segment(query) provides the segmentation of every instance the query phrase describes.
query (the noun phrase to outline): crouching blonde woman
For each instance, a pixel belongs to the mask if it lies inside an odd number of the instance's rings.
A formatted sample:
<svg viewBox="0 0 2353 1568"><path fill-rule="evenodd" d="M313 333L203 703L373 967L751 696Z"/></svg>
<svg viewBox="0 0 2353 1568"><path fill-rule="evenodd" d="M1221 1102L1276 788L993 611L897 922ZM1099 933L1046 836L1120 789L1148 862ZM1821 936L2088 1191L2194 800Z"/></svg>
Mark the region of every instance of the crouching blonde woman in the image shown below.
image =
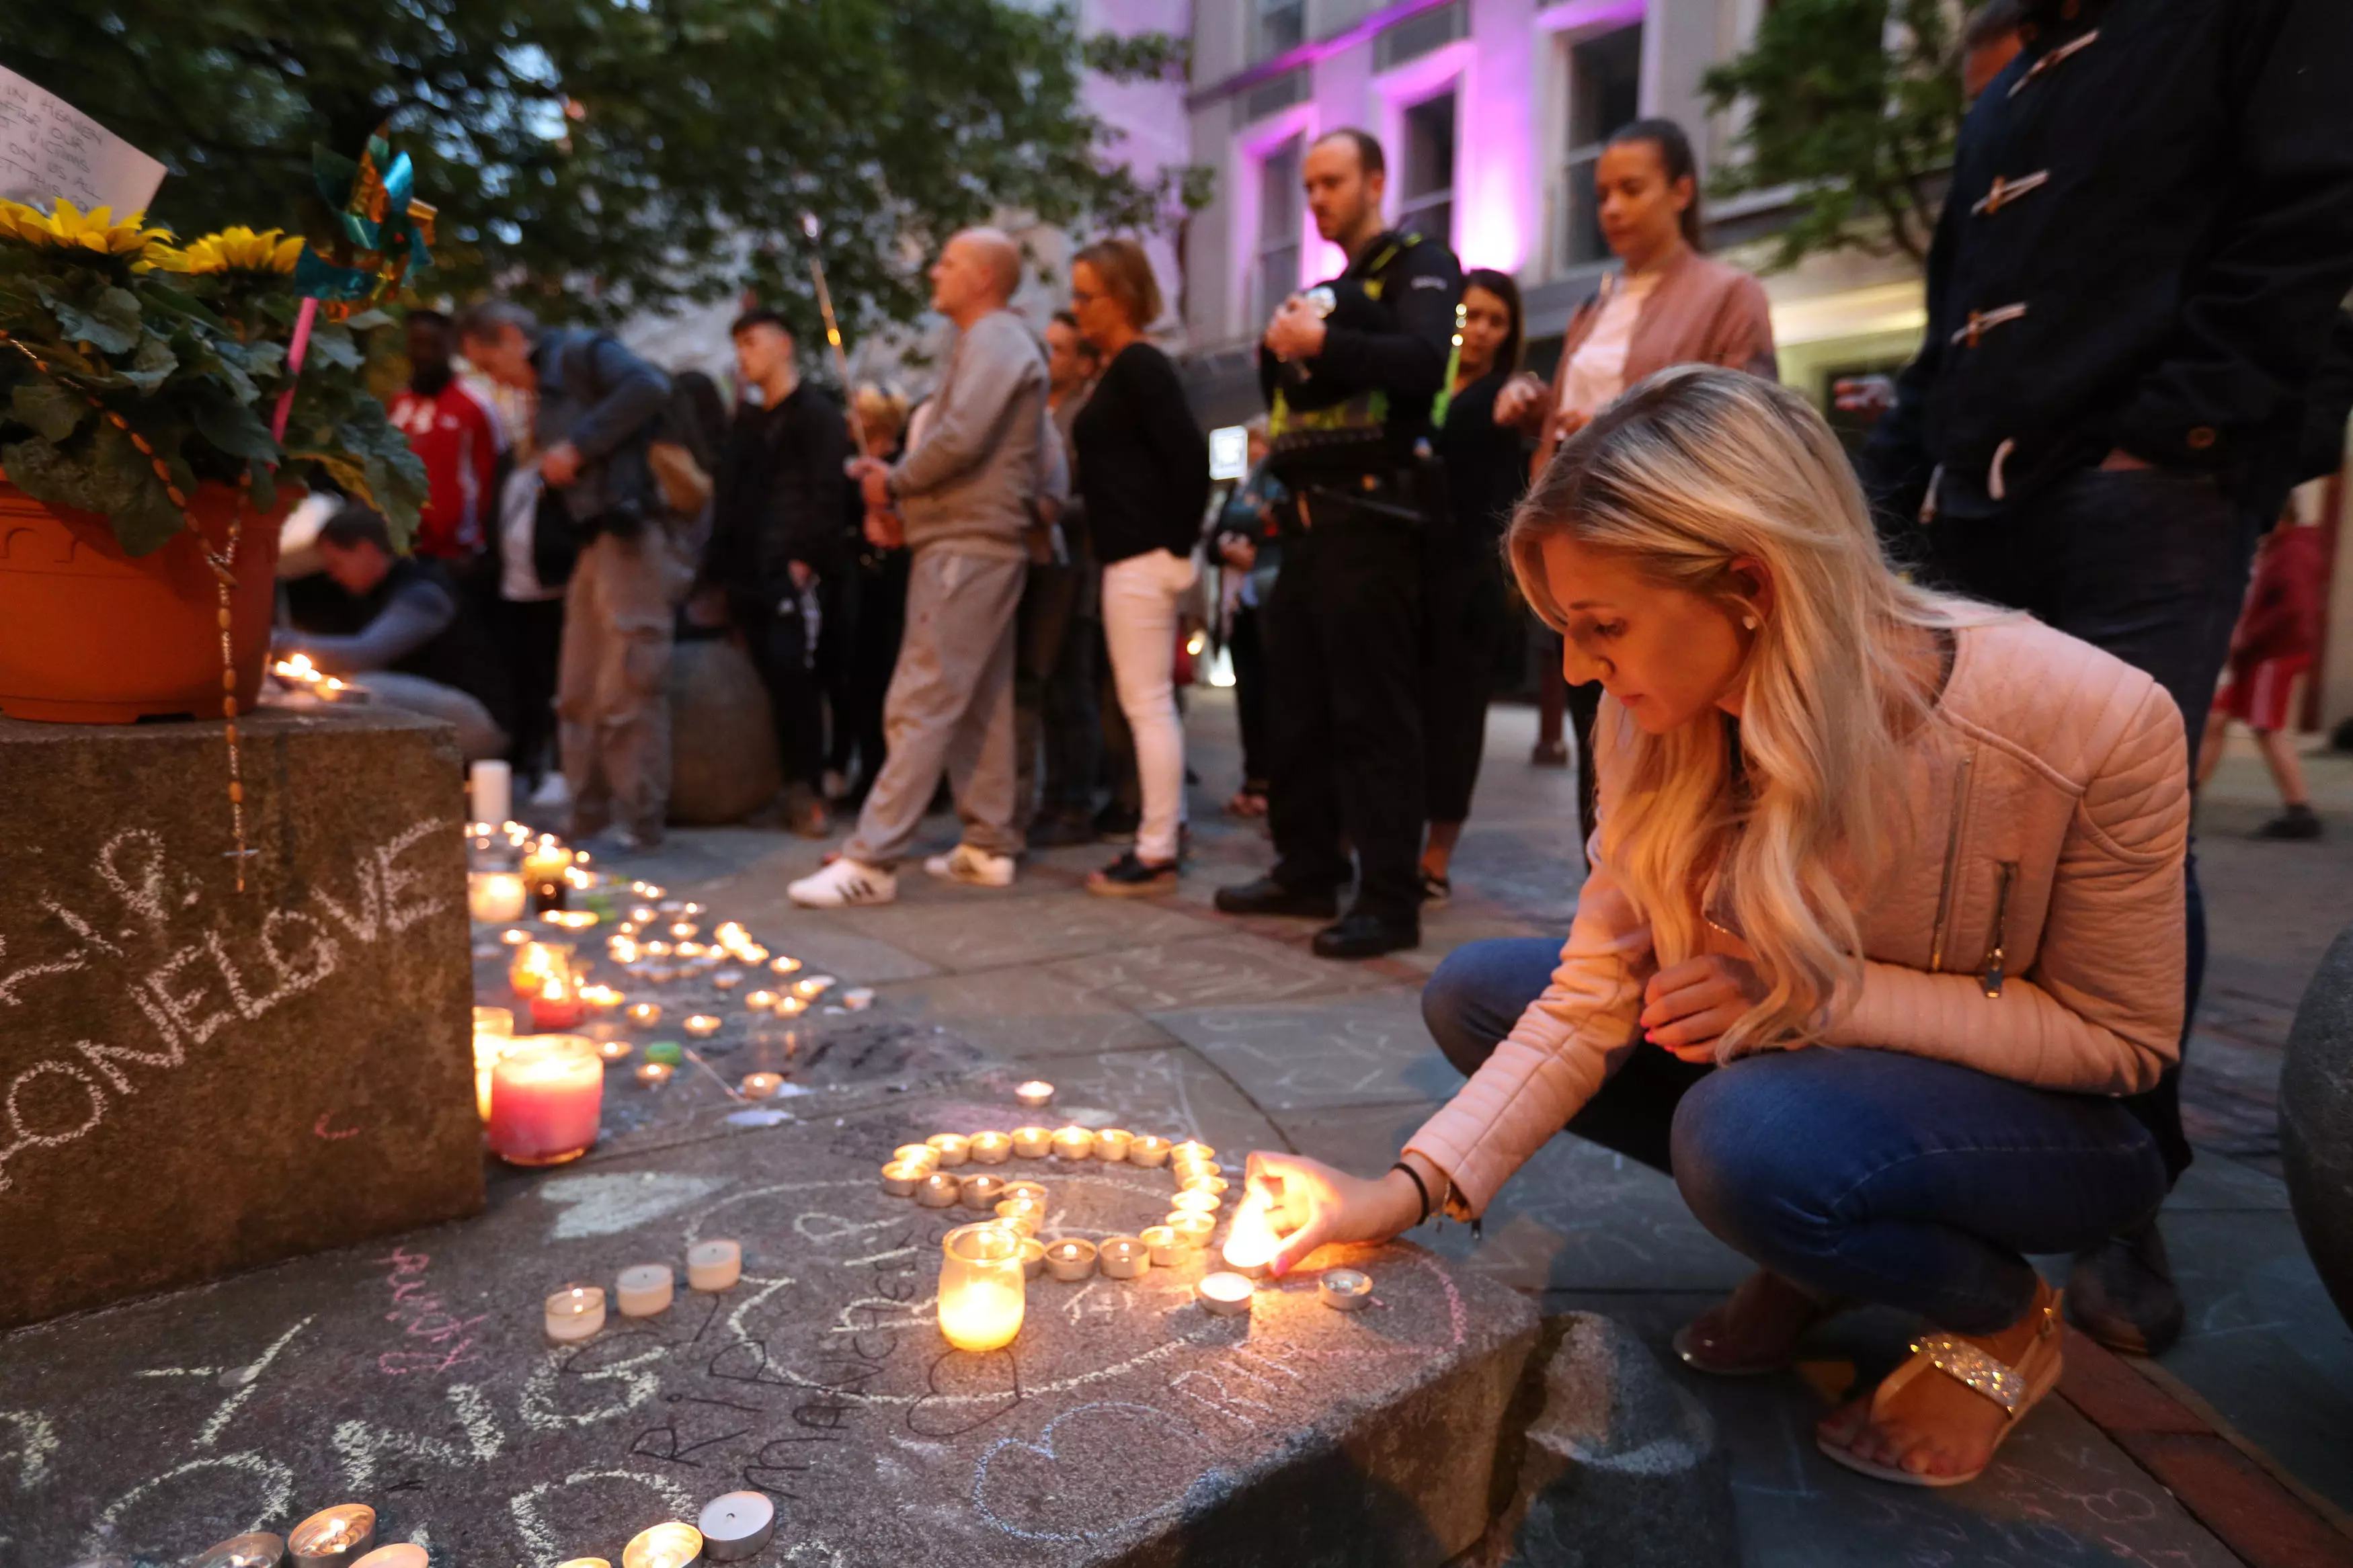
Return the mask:
<svg viewBox="0 0 2353 1568"><path fill-rule="evenodd" d="M1562 1128L1670 1172L1697 1217L1759 1271L1677 1336L1677 1350L1698 1369L1734 1375L1778 1369L1815 1321L1846 1303L1886 1303L1926 1320L1915 1353L1871 1394L1825 1418L1817 1437L1831 1458L1886 1480L1945 1486L1973 1479L2061 1370L2059 1301L2022 1255L2071 1252L2153 1214L2167 1187L2156 1142L2116 1098L2149 1087L2175 1054L2182 1009L2186 752L2177 706L2146 674L2036 622L1908 586L1887 571L1845 458L1823 421L1795 394L1736 371L1685 366L1641 382L1565 445L1515 513L1506 546L1527 599L1565 637L1567 679L1603 684L1599 822L1591 868L1567 943L1488 941L1453 953L1425 990L1425 1018L1469 1082L1412 1137L1388 1174L1366 1181L1298 1157L1253 1155L1249 1181L1295 1226L1275 1264L1286 1269L1324 1241L1384 1239L1438 1212L1475 1217L1520 1165Z"/></svg>

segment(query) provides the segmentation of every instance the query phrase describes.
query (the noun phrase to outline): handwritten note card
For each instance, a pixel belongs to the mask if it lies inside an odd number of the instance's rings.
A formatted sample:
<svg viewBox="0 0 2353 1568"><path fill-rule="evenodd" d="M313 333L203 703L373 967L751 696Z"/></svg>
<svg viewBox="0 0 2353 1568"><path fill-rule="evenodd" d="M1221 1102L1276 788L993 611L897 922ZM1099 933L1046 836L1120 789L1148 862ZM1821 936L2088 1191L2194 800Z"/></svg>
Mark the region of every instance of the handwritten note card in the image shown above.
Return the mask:
<svg viewBox="0 0 2353 1568"><path fill-rule="evenodd" d="M149 207L165 171L162 165L66 102L0 66L0 197L47 208L59 196L85 211L97 206L111 207L118 220Z"/></svg>

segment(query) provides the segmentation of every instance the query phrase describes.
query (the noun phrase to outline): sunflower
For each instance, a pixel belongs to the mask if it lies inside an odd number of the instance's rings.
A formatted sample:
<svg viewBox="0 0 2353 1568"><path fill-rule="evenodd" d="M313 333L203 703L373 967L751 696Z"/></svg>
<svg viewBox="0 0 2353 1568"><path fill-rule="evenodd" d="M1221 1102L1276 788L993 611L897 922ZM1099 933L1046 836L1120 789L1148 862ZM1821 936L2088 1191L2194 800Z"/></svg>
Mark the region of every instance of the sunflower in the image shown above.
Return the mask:
<svg viewBox="0 0 2353 1568"><path fill-rule="evenodd" d="M301 237L282 237L282 231L275 228L260 232L240 226L196 239L183 249L161 246L153 255L160 269L193 274L212 274L237 272L291 274L305 243Z"/></svg>
<svg viewBox="0 0 2353 1568"><path fill-rule="evenodd" d="M162 247L172 237L169 229L142 226L142 213L134 213L120 224L113 221L111 207L100 206L84 213L61 197L51 215L44 215L32 206L0 199L0 234L37 247L85 250L103 256L143 255Z"/></svg>

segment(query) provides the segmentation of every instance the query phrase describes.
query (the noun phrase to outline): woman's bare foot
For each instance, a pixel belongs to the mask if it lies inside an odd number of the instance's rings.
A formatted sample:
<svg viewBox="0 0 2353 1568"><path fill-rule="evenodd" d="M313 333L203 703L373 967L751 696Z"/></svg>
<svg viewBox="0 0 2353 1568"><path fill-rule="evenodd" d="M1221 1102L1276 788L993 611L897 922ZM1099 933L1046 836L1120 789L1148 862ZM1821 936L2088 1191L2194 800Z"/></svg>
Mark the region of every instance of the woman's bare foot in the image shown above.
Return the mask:
<svg viewBox="0 0 2353 1568"><path fill-rule="evenodd" d="M1970 1476L1985 1468L2010 1422L2005 1407L1952 1377L1933 1371L1911 1379L1890 1395L1874 1421L1872 1394L1841 1406L1818 1425L1819 1439L1870 1464L1926 1477ZM2016 1367L2036 1341L2058 1293L2039 1282L2035 1302L2017 1322L1989 1336L1957 1336L2008 1366Z"/></svg>
<svg viewBox="0 0 2353 1568"><path fill-rule="evenodd" d="M1778 1368L1788 1362L1799 1337L1833 1310L1783 1277L1762 1268L1744 1281L1725 1302L1700 1314L1676 1338L1676 1349L1687 1363L1701 1371L1733 1373Z"/></svg>

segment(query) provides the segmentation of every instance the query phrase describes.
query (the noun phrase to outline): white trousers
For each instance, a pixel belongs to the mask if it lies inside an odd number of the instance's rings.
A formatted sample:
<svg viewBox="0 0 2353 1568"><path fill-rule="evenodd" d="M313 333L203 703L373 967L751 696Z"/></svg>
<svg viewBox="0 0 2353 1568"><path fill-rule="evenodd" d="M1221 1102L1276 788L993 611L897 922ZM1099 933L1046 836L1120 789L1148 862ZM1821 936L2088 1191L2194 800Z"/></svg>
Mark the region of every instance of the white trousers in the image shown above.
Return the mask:
<svg viewBox="0 0 2353 1568"><path fill-rule="evenodd" d="M1141 820L1134 850L1139 858L1155 864L1176 859L1185 805L1184 740L1174 689L1174 668L1180 603L1196 580L1193 560L1156 549L1108 564L1103 572L1101 616L1120 704L1133 735L1142 799Z"/></svg>

